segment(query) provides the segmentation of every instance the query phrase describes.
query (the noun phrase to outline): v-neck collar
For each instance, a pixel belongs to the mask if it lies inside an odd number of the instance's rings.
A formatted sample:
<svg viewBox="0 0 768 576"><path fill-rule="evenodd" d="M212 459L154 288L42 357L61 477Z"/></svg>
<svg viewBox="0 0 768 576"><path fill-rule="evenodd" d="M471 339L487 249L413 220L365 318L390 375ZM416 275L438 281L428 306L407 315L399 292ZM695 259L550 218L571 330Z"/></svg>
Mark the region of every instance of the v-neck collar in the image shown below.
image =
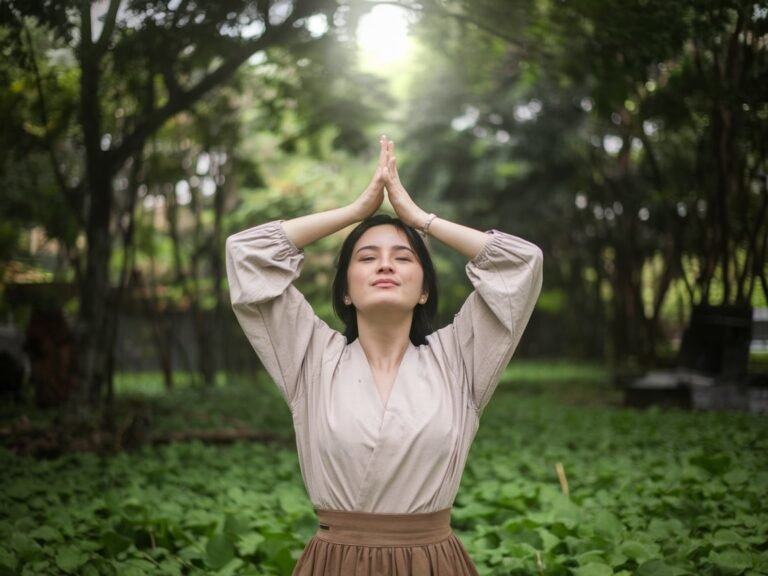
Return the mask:
<svg viewBox="0 0 768 576"><path fill-rule="evenodd" d="M413 345L410 341L404 353L396 372L386 402L382 397L376 384L372 369L364 350L358 338L351 344L357 348L361 363L365 366L367 373L365 380L367 381L366 385L376 399L383 414L392 403L392 398L397 390L403 365L411 352Z"/></svg>

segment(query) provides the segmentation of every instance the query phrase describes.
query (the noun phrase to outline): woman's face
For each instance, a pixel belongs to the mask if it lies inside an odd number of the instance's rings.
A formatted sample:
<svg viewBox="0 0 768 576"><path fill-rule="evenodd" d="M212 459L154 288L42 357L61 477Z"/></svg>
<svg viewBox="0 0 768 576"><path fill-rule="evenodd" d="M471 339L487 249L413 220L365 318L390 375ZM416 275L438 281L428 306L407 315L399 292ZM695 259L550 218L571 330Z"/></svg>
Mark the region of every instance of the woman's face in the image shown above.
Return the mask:
<svg viewBox="0 0 768 576"><path fill-rule="evenodd" d="M404 311L412 311L418 303L424 303L428 297L423 288L423 269L404 232L393 225L378 225L367 230L358 240L354 248L347 273L348 297L359 313L387 308Z"/></svg>

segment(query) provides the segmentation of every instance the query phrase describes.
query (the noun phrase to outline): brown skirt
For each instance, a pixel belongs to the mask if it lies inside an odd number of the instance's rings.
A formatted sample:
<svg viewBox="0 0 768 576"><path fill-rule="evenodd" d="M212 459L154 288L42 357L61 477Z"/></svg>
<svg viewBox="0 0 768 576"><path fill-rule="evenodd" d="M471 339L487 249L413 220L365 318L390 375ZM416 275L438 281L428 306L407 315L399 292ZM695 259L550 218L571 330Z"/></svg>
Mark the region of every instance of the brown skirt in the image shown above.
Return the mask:
<svg viewBox="0 0 768 576"><path fill-rule="evenodd" d="M436 512L420 514L381 514L317 510L319 530L306 546L293 572L293 576L477 576L478 573L466 551L450 528L450 508Z"/></svg>

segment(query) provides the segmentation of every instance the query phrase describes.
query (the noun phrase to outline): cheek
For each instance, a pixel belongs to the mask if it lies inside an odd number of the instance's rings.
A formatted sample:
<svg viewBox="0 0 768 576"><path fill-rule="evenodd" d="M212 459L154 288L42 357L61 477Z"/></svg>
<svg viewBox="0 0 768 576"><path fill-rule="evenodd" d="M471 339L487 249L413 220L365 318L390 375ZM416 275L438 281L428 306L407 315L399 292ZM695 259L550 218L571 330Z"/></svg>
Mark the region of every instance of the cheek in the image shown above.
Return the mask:
<svg viewBox="0 0 768 576"><path fill-rule="evenodd" d="M353 296L357 286L359 286L362 281L362 272L359 266L350 265L347 272L347 288L349 296Z"/></svg>
<svg viewBox="0 0 768 576"><path fill-rule="evenodd" d="M414 292L420 296L422 294L424 286L424 280L423 271L419 268L411 274L409 279L409 283L412 287Z"/></svg>

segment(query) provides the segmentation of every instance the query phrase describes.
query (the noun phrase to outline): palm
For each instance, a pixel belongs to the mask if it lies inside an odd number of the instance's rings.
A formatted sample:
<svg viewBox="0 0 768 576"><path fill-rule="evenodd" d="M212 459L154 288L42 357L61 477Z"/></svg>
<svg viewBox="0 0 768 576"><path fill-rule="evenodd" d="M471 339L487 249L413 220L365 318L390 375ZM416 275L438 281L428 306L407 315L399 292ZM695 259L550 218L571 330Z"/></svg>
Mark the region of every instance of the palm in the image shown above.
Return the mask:
<svg viewBox="0 0 768 576"><path fill-rule="evenodd" d="M380 153L377 165L371 181L356 202L362 218L365 218L375 213L380 207L384 199L385 176L387 157L387 141L383 136L380 140Z"/></svg>
<svg viewBox="0 0 768 576"><path fill-rule="evenodd" d="M390 202L399 218L409 225L417 226L420 217L423 213L413 201L400 182L394 154L394 143L383 135L379 141L380 147L380 152L377 165L370 183L365 190L356 201L356 206L361 219L368 217L379 209L384 199L385 191Z"/></svg>
<svg viewBox="0 0 768 576"><path fill-rule="evenodd" d="M386 165L383 174L388 198L398 217L407 224L414 227L418 227L423 212L414 202L400 181L397 169L396 159L394 155L394 143L389 141L387 147Z"/></svg>

